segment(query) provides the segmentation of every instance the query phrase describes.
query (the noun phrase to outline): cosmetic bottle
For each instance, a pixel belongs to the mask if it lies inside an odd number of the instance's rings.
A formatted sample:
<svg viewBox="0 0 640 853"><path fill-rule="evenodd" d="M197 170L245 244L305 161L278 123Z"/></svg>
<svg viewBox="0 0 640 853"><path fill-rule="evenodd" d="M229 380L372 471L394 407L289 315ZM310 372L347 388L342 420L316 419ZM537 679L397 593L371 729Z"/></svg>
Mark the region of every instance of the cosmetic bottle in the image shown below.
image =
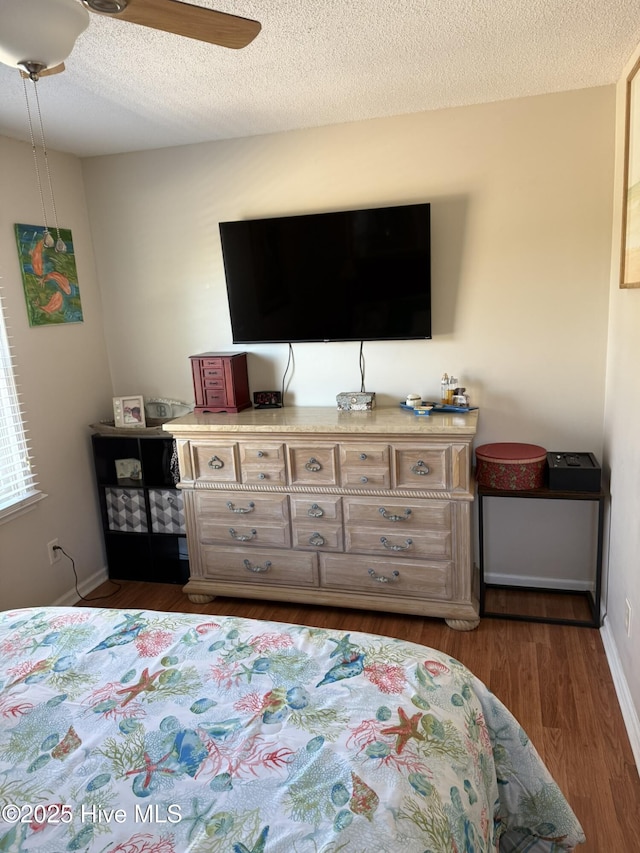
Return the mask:
<svg viewBox="0 0 640 853"><path fill-rule="evenodd" d="M444 373L441 380L441 402L445 405L448 401L449 395L449 378L447 373Z"/></svg>

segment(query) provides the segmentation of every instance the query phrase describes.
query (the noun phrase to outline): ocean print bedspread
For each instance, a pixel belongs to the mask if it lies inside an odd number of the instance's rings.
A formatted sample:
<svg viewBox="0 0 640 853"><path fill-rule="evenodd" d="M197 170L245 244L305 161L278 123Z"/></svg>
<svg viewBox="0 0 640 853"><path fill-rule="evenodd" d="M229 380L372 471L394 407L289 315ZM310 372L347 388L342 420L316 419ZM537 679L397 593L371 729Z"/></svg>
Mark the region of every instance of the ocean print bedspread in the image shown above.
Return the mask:
<svg viewBox="0 0 640 853"><path fill-rule="evenodd" d="M386 637L238 618L139 610L39 607L0 613L0 850L15 853L205 853L468 853L570 850L584 839L578 821L516 720L474 675L457 661L433 649Z"/></svg>

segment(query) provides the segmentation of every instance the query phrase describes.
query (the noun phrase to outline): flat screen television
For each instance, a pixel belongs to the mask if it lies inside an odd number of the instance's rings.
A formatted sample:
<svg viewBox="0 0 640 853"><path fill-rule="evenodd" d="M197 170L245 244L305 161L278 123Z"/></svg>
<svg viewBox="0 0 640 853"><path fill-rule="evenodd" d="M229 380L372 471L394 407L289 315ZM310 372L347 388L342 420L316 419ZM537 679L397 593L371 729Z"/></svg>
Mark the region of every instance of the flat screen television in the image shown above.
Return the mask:
<svg viewBox="0 0 640 853"><path fill-rule="evenodd" d="M417 204L225 222L219 224L234 344L421 339L431 338L430 204Z"/></svg>

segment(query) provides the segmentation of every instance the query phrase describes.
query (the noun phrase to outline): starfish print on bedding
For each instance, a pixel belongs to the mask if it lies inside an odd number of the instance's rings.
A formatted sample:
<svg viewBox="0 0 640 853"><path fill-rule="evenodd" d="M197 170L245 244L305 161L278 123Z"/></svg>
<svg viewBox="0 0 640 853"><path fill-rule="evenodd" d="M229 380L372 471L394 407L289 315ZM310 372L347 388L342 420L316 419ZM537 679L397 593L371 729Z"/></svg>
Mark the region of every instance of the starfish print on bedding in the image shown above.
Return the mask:
<svg viewBox="0 0 640 853"><path fill-rule="evenodd" d="M425 740L424 735L417 731L417 727L423 715L419 712L410 718L408 717L402 707L398 707L398 712L400 723L399 725L386 728L381 730L381 734L394 734L397 736L396 741L396 750L399 755L407 743L411 738L418 740Z"/></svg>
<svg viewBox="0 0 640 853"><path fill-rule="evenodd" d="M153 682L165 670L160 670L150 675L148 668L145 668L142 673L138 682L126 688L116 691L116 695L124 695L129 694L126 699L121 703L123 707L129 702L138 697L140 693L147 691L154 691L156 688Z"/></svg>
<svg viewBox="0 0 640 853"><path fill-rule="evenodd" d="M147 752L143 752L144 766L142 767L126 771L125 774L127 776L139 774L144 774L144 778L140 787L142 790L146 790L152 782L154 773L167 774L171 775L177 772L174 768L161 766L171 757L171 751L160 758L157 762L153 762Z"/></svg>
<svg viewBox="0 0 640 853"><path fill-rule="evenodd" d="M339 656L342 661L347 662L357 656L359 650L357 646L350 642L350 634L346 634L339 641L333 638L329 638L331 642L335 643L336 647L330 654L331 658Z"/></svg>

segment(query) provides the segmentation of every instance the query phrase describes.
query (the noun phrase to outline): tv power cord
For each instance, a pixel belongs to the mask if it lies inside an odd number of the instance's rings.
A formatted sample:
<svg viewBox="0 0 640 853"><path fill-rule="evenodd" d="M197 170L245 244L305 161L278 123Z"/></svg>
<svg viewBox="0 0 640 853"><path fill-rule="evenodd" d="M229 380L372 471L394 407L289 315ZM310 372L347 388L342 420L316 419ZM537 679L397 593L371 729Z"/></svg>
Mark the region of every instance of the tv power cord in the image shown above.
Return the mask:
<svg viewBox="0 0 640 853"><path fill-rule="evenodd" d="M52 549L54 552L59 551L70 561L75 579L75 591L80 600L87 602L91 602L110 598L114 595L121 589L121 585L116 582L109 579L109 582L115 585L116 589L112 592L108 594L99 596L86 597L81 594L78 587L78 577L74 559L59 545L54 545Z"/></svg>

